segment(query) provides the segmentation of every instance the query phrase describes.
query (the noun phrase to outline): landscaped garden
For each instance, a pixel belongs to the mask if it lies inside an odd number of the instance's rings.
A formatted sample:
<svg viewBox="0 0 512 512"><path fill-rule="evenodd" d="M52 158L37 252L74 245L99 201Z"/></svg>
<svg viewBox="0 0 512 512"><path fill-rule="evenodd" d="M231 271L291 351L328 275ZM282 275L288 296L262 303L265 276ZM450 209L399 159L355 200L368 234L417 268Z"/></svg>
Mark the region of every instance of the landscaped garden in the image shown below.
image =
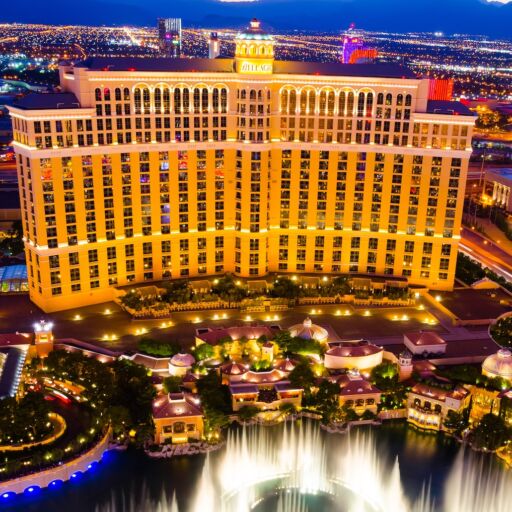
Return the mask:
<svg viewBox="0 0 512 512"><path fill-rule="evenodd" d="M500 345L504 347L512 347L512 316L500 318L495 324L493 324L490 329L491 335L496 342Z"/></svg>
<svg viewBox="0 0 512 512"><path fill-rule="evenodd" d="M153 438L152 406L155 390L145 368L126 360L119 360L111 364L105 364L81 354L57 350L50 353L46 359L35 358L31 361L25 383L30 391L20 399L8 398L0 401L0 444L13 444L30 443L34 445L18 451L3 451L0 469L0 479L5 479L55 465L76 457L96 444L111 427L114 440L123 443L131 442L141 445ZM52 413L56 413L66 421L66 432L49 444L34 444L52 434L52 425L48 415ZM75 390L75 394L61 392L63 385Z"/></svg>
<svg viewBox="0 0 512 512"><path fill-rule="evenodd" d="M271 284L265 284L264 288L251 289L248 284L240 280L236 280L229 274L213 281L211 285L206 281L201 281L202 288L195 289L188 280L164 281L159 288L152 286L150 290L133 288L119 299L122 306L133 316L163 318L174 311L201 309L223 309L236 308L249 310L263 306L263 301L269 301L276 310L303 303L314 304L316 300L320 303L327 301L340 303L362 300L401 302L410 300L410 291L407 286L389 284L371 289L366 286L357 287L349 277L340 276L329 279L317 279L313 285L306 285L293 278L279 277Z"/></svg>

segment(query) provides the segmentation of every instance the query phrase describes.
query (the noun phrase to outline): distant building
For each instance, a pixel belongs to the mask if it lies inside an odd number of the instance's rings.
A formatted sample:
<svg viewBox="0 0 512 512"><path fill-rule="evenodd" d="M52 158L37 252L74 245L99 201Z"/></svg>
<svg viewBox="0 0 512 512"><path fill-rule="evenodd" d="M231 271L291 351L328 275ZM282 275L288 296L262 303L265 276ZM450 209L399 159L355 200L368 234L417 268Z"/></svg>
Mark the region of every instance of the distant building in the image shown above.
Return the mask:
<svg viewBox="0 0 512 512"><path fill-rule="evenodd" d="M454 79L431 79L429 85L429 100L433 100L448 101L452 100L453 95Z"/></svg>
<svg viewBox="0 0 512 512"><path fill-rule="evenodd" d="M219 41L217 32L213 32L210 34L209 41L209 59L213 59L217 58L220 54L220 43Z"/></svg>
<svg viewBox="0 0 512 512"><path fill-rule="evenodd" d="M182 56L182 22L181 18L158 18L158 35L160 48L163 56L176 58Z"/></svg>
<svg viewBox="0 0 512 512"><path fill-rule="evenodd" d="M512 169L508 168L487 170L485 176L485 185L484 190L492 190L491 195L493 203L502 208L508 213L512 213L512 197L511 193L512 185Z"/></svg>
<svg viewBox="0 0 512 512"><path fill-rule="evenodd" d="M355 25L352 23L348 30L345 34L343 40L342 59L342 63L347 64L352 64L371 63L377 58L378 54L377 49L366 47L362 35L355 30Z"/></svg>

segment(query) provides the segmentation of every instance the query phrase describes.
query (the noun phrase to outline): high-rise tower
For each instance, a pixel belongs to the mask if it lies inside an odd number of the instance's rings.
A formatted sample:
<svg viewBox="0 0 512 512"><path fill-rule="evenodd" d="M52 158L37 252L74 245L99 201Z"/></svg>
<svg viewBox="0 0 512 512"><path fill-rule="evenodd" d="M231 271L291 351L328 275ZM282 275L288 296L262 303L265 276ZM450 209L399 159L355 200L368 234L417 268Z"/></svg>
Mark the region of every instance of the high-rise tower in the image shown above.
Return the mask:
<svg viewBox="0 0 512 512"><path fill-rule="evenodd" d="M179 18L158 18L158 32L160 48L164 56L177 58L181 56L182 50L182 20Z"/></svg>
<svg viewBox="0 0 512 512"><path fill-rule="evenodd" d="M209 58L212 59L216 59L220 54L220 43L219 41L217 32L211 32L209 39Z"/></svg>

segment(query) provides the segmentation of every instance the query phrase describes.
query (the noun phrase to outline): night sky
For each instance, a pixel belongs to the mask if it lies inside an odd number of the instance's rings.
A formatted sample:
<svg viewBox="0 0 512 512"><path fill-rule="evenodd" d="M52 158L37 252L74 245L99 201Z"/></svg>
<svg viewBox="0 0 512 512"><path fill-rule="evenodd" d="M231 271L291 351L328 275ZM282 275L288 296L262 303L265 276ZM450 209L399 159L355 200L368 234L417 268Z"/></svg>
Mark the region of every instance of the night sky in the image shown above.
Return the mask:
<svg viewBox="0 0 512 512"><path fill-rule="evenodd" d="M7 0L0 11L0 21L39 22L61 24L65 23L99 25L125 24L154 25L157 17L180 16L186 25L201 26L232 27L243 26L248 18L256 16L264 20L267 26L276 29L310 29L320 31L339 31L354 21L359 27L371 30L398 31L402 32L417 31L443 31L447 33L463 33L482 34L512 39L512 0L287 0L257 0L252 2L236 0L84 0L77 2L66 0L25 0L18 2Z"/></svg>

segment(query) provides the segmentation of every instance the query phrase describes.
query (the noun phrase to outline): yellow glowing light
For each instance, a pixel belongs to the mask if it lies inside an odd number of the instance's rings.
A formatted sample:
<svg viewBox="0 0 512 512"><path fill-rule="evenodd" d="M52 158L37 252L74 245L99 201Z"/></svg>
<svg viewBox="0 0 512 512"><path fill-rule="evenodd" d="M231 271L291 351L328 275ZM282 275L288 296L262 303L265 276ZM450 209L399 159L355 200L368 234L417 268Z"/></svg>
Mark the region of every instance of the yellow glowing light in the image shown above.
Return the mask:
<svg viewBox="0 0 512 512"><path fill-rule="evenodd" d="M435 298L435 299L437 302L441 302L442 298L440 295L437 295Z"/></svg>
<svg viewBox="0 0 512 512"><path fill-rule="evenodd" d="M201 318L199 317L195 317L194 321L192 322L197 323L201 323Z"/></svg>
<svg viewBox="0 0 512 512"><path fill-rule="evenodd" d="M364 316L371 316L371 312L368 310L367 309L364 313Z"/></svg>
<svg viewBox="0 0 512 512"><path fill-rule="evenodd" d="M249 315L248 314L245 318L245 321L251 321L252 319L253 318Z"/></svg>
<svg viewBox="0 0 512 512"><path fill-rule="evenodd" d="M346 309L348 310L345 310L345 316L350 316L351 314L350 310Z"/></svg>
<svg viewBox="0 0 512 512"><path fill-rule="evenodd" d="M109 315L111 314L111 310L107 308L108 309L105 309L104 313L105 315Z"/></svg>
<svg viewBox="0 0 512 512"><path fill-rule="evenodd" d="M82 319L81 315L77 314L74 316L74 320L76 321L80 321Z"/></svg>
<svg viewBox="0 0 512 512"><path fill-rule="evenodd" d="M223 319L227 319L228 317L226 313L225 312L222 316Z"/></svg>

